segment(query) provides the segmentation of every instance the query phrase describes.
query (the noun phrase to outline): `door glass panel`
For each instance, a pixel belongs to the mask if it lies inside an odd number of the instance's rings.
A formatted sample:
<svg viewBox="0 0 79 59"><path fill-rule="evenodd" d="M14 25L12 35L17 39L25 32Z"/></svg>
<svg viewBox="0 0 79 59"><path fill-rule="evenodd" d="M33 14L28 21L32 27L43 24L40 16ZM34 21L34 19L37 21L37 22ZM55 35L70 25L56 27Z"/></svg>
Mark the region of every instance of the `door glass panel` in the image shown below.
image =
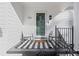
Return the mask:
<svg viewBox="0 0 79 59"><path fill-rule="evenodd" d="M45 35L45 13L37 13L36 16L36 35Z"/></svg>

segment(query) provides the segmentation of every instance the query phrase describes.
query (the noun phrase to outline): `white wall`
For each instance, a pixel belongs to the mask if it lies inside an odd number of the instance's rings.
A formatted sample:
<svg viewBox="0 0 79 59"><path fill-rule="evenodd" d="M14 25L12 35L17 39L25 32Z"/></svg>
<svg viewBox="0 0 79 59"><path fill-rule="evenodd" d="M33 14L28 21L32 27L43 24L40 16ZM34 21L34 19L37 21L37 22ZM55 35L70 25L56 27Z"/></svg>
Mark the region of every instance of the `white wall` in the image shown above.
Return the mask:
<svg viewBox="0 0 79 59"><path fill-rule="evenodd" d="M52 30L54 36L55 34L55 26L58 25L56 26L62 28L69 27L67 28L72 27L73 23L73 16L74 12L73 14L74 10L72 9L68 10L65 10L61 12L57 15L50 21L49 21L47 33L50 33Z"/></svg>
<svg viewBox="0 0 79 59"><path fill-rule="evenodd" d="M59 27L72 27L73 23L73 14L74 10L72 8L71 10L67 10L63 11L57 15L54 19L55 24Z"/></svg>
<svg viewBox="0 0 79 59"><path fill-rule="evenodd" d="M75 48L74 46L75 50L78 50L79 52L79 3L77 2L75 2L74 5L74 9L75 13L74 18L74 38Z"/></svg>
<svg viewBox="0 0 79 59"><path fill-rule="evenodd" d="M15 12L10 3L6 2L8 3L2 3L1 1L0 6L0 32L3 32L1 33L0 33L1 37L0 35L0 55L18 55L16 54L8 54L6 53L8 49L9 49L19 42L21 37L21 31L22 25L18 17ZM20 55L20 54L19 53L19 55Z"/></svg>

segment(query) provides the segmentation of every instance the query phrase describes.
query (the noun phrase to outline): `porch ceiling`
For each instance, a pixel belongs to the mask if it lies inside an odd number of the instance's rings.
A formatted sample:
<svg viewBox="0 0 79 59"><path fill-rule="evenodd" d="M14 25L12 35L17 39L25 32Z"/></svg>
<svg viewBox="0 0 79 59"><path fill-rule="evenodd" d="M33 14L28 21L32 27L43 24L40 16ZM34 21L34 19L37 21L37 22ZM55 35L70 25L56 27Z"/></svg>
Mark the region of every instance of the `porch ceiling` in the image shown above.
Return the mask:
<svg viewBox="0 0 79 59"><path fill-rule="evenodd" d="M59 9L64 10L66 7L71 6L72 6L73 3L71 2L13 2L11 3L13 7L19 18L23 25L24 19L24 15L25 17L24 12L25 14L25 9L28 7L44 7L44 8L48 7L54 9L51 11L61 10ZM59 13L59 12L58 11L58 13Z"/></svg>

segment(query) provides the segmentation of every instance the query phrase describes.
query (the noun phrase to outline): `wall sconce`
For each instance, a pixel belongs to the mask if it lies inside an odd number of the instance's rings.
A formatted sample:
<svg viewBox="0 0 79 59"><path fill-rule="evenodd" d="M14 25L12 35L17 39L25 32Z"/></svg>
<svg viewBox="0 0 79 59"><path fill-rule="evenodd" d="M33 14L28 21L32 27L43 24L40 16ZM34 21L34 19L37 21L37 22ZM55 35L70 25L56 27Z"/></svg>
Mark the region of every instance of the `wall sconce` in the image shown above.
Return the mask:
<svg viewBox="0 0 79 59"><path fill-rule="evenodd" d="M49 15L49 20L53 19L52 18L52 15Z"/></svg>

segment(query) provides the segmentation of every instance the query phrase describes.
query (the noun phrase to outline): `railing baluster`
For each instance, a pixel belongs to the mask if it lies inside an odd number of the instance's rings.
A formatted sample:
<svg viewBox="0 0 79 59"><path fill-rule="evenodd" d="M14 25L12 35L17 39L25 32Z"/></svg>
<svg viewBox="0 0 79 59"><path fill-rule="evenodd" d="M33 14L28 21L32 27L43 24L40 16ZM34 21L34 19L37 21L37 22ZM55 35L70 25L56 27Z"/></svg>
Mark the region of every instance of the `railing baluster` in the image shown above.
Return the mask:
<svg viewBox="0 0 79 59"><path fill-rule="evenodd" d="M63 36L64 34L64 39L66 39L65 36L65 30L64 28L64 32Z"/></svg>
<svg viewBox="0 0 79 59"><path fill-rule="evenodd" d="M69 49L71 53L73 56L73 52L72 51L74 47L73 44L74 46L74 42L73 37L74 39L73 34L74 34L73 31L73 27L71 28L58 28L56 25L55 28L55 40L60 40L61 40L61 44L63 41L65 45L67 45L66 49L67 47L69 52ZM72 43L72 47L71 49L71 45ZM57 41L55 41L55 42L56 42ZM67 53L67 55L68 55L68 54Z"/></svg>
<svg viewBox="0 0 79 59"><path fill-rule="evenodd" d="M72 51L74 48L74 31L73 33L74 30L72 25Z"/></svg>

